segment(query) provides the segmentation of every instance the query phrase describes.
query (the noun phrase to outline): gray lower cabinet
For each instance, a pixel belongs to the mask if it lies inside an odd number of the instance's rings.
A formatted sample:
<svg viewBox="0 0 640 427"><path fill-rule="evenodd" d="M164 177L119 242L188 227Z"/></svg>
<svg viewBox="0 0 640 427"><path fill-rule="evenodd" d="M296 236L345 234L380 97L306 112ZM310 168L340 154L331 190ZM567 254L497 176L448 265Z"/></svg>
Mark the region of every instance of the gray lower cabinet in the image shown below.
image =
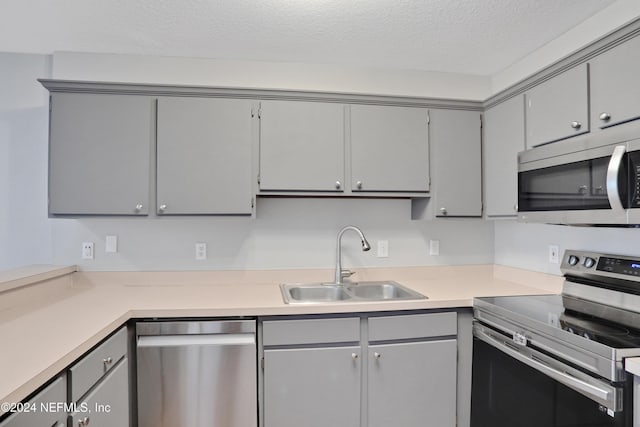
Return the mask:
<svg viewBox="0 0 640 427"><path fill-rule="evenodd" d="M253 202L252 171L252 101L235 99L164 97L158 99L157 154L157 214L251 214Z"/></svg>
<svg viewBox="0 0 640 427"><path fill-rule="evenodd" d="M127 328L123 327L118 331L78 361L68 369L69 391L69 401L75 405L77 410L69 416L72 421L71 427L98 426L118 426L124 427L129 426L130 415L129 400L129 376L127 350Z"/></svg>
<svg viewBox="0 0 640 427"><path fill-rule="evenodd" d="M454 110L446 110L438 109L430 111L430 141L431 151L432 201L436 217L476 217L482 215L481 138L481 112Z"/></svg>
<svg viewBox="0 0 640 427"><path fill-rule="evenodd" d="M71 423L71 427L83 427L87 426L96 427L110 427L117 426L122 427L129 426L130 414L129 416L128 369L128 359L125 357L80 401L76 403L78 411L70 415Z"/></svg>
<svg viewBox="0 0 640 427"><path fill-rule="evenodd" d="M67 414L64 408L56 405L59 404L65 404L67 387L66 376L62 374L31 399L15 409L17 411L0 423L0 427L66 427Z"/></svg>
<svg viewBox="0 0 640 427"><path fill-rule="evenodd" d="M455 312L431 313L369 317L365 315L343 318L284 319L263 321L262 427L324 427L329 426L352 427L385 427L391 425L406 427L455 427L457 403L457 316Z"/></svg>
<svg viewBox="0 0 640 427"><path fill-rule="evenodd" d="M49 163L49 213L53 215L63 214L76 215L92 214L145 215L149 212L150 188L150 159L155 136L155 99L147 96L73 93L53 93L51 97Z"/></svg>
<svg viewBox="0 0 640 427"><path fill-rule="evenodd" d="M594 129L604 128L640 118L640 87L637 83L638 75L640 75L640 62L637 57L640 50L640 36L637 36L597 56L590 61L590 78L591 118Z"/></svg>
<svg viewBox="0 0 640 427"><path fill-rule="evenodd" d="M589 132L589 81L588 64L584 63L568 70L537 86L526 92L525 96L526 102L526 147L530 148L542 144L568 138L577 135Z"/></svg>
<svg viewBox="0 0 640 427"><path fill-rule="evenodd" d="M262 101L260 107L260 130L259 185L260 191L305 191L342 192L344 188L344 105L331 103L286 101Z"/></svg>
<svg viewBox="0 0 640 427"><path fill-rule="evenodd" d="M429 140L428 111L423 108L365 105L350 105L351 182L351 189L355 192L429 192Z"/></svg>
<svg viewBox="0 0 640 427"><path fill-rule="evenodd" d="M484 113L483 166L483 174L485 181L485 209L487 217L517 217L517 201L518 183L517 178L518 152L525 150L524 97L520 95L492 107Z"/></svg>
<svg viewBox="0 0 640 427"><path fill-rule="evenodd" d="M361 377L360 346L346 346L344 347L322 347L287 349L273 349L264 351L264 426L275 427L324 427L328 426L343 427L360 427L360 387Z"/></svg>
<svg viewBox="0 0 640 427"><path fill-rule="evenodd" d="M386 427L392 425L407 427L454 427L456 420L456 339L433 341L370 345L368 349L368 427Z"/></svg>

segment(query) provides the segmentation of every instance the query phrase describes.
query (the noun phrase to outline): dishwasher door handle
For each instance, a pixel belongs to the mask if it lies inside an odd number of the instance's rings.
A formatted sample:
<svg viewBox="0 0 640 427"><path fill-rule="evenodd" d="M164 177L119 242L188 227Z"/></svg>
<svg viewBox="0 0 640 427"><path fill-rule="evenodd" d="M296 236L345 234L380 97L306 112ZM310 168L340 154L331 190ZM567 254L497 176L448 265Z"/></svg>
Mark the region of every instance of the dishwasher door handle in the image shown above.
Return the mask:
<svg viewBox="0 0 640 427"><path fill-rule="evenodd" d="M197 335L170 335L148 336L138 336L137 347L167 347L190 346L211 346L215 345L219 346L234 345L255 345L255 334L199 334Z"/></svg>

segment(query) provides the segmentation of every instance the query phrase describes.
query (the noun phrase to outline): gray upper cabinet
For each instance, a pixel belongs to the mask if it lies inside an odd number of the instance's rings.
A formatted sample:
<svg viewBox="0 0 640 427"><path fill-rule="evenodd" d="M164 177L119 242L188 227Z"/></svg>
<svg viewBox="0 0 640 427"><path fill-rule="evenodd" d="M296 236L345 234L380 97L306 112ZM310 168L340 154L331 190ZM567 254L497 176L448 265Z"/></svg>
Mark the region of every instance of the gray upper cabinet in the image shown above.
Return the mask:
<svg viewBox="0 0 640 427"><path fill-rule="evenodd" d="M591 95L591 116L594 129L603 128L636 119L640 118L640 86L637 82L640 71L640 62L638 58L640 50L640 37L637 36L595 57L590 63Z"/></svg>
<svg viewBox="0 0 640 427"><path fill-rule="evenodd" d="M355 192L377 191L382 192L429 192L429 154L428 111L422 108L366 105L351 105L350 110L351 164L351 189Z"/></svg>
<svg viewBox="0 0 640 427"><path fill-rule="evenodd" d="M563 139L589 132L588 64L581 64L535 87L526 93L526 148L531 148L538 145Z"/></svg>
<svg viewBox="0 0 640 427"><path fill-rule="evenodd" d="M481 112L456 110L430 110L430 131L432 190L432 201L436 216L473 217L482 215L481 162Z"/></svg>
<svg viewBox="0 0 640 427"><path fill-rule="evenodd" d="M344 188L344 105L331 103L286 101L262 101L260 109L260 141L259 170L261 191L301 191L342 192Z"/></svg>
<svg viewBox="0 0 640 427"><path fill-rule="evenodd" d="M157 214L252 214L252 101L231 99L165 97L158 100L157 153Z"/></svg>
<svg viewBox="0 0 640 427"><path fill-rule="evenodd" d="M486 213L488 217L508 217L517 215L517 154L525 148L524 97L519 95L489 109L484 113L484 169Z"/></svg>
<svg viewBox="0 0 640 427"><path fill-rule="evenodd" d="M65 93L53 93L51 103L49 161L49 214L91 214L146 215L149 209L150 167L151 152L155 138L154 99L146 96Z"/></svg>

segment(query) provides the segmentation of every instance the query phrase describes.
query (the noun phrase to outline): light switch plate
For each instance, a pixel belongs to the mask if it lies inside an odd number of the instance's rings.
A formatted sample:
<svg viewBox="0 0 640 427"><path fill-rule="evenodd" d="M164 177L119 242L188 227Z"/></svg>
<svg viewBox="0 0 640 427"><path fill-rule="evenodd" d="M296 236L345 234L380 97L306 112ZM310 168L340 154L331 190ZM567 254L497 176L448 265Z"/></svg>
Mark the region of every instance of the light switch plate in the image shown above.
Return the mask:
<svg viewBox="0 0 640 427"><path fill-rule="evenodd" d="M117 251L117 236L113 235L107 235L105 239L105 252L108 253L116 253Z"/></svg>
<svg viewBox="0 0 640 427"><path fill-rule="evenodd" d="M385 258L389 256L389 241L387 240L379 240L377 243L377 257L381 258Z"/></svg>

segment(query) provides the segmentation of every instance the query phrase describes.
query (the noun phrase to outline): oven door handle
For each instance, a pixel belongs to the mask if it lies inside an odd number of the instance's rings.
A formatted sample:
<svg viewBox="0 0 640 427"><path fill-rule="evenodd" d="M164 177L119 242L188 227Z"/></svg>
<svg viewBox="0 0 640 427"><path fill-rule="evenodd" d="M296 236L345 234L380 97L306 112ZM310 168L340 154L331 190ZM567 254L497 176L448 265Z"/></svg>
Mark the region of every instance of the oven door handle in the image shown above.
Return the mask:
<svg viewBox="0 0 640 427"><path fill-rule="evenodd" d="M480 326L474 324L474 335L478 338L493 346L519 361L533 368L564 385L571 388L576 391L614 411L621 410L621 402L616 402L615 395L615 388L604 383L602 385L608 388L599 387L577 378L555 368L549 365L540 358L535 356L530 348L523 347L532 353L530 357L513 348L516 345L511 346L503 339L499 339L489 334Z"/></svg>
<svg viewBox="0 0 640 427"><path fill-rule="evenodd" d="M606 179L607 196L612 210L619 212L624 210L620 196L618 184L618 178L624 155L626 151L626 147L623 145L619 145L614 148L614 150L608 164Z"/></svg>

